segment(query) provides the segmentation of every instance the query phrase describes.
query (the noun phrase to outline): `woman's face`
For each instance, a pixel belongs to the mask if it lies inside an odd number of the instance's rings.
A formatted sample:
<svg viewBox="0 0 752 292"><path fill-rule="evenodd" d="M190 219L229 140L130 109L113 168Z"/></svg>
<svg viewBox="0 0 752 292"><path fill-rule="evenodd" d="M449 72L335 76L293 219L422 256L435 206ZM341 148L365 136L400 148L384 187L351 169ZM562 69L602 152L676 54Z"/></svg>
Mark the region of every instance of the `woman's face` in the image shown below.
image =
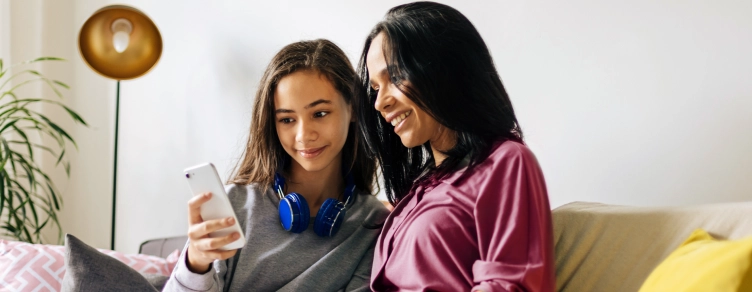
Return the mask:
<svg viewBox="0 0 752 292"><path fill-rule="evenodd" d="M345 143L348 133L348 128L352 118L351 113L351 107L334 87L327 77L314 70L299 70L282 78L279 82L274 93L274 100L276 131L283 148L303 169L313 172L322 170L341 161L341 151Z"/></svg>
<svg viewBox="0 0 752 292"><path fill-rule="evenodd" d="M370 79L370 85L377 93L375 107L384 119L393 126L393 130L400 138L403 145L409 148L419 146L430 140L432 147L441 149L447 138L447 131L442 131L443 127L430 115L419 107L393 84L387 70L387 65L383 50L385 35L381 32L373 39L367 54L366 64Z"/></svg>

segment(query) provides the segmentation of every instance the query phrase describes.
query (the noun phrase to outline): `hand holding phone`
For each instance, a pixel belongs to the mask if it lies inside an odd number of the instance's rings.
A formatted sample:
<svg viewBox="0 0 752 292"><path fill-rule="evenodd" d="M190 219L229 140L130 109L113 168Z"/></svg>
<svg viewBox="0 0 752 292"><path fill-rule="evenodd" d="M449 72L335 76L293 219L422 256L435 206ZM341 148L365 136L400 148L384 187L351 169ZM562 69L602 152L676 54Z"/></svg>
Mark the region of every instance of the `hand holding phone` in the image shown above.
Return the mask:
<svg viewBox="0 0 752 292"><path fill-rule="evenodd" d="M233 256L238 248L244 247L246 241L223 186L214 166L208 163L186 169L185 174L194 196L188 203L189 225L188 235L190 242L188 249L188 267L195 272L201 273L207 271L214 260L223 260Z"/></svg>

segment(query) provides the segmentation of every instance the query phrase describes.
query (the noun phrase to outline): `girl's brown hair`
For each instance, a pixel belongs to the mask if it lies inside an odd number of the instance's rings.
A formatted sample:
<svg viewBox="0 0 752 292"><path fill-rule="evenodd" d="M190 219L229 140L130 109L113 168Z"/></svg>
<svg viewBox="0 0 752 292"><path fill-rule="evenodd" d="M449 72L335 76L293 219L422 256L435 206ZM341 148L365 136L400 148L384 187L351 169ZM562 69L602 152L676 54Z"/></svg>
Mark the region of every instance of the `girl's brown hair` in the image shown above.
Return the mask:
<svg viewBox="0 0 752 292"><path fill-rule="evenodd" d="M228 183L245 185L255 183L267 188L272 187L275 173L280 166L280 161L291 161L290 157L283 149L276 133L274 94L279 81L284 77L299 70L314 70L327 78L348 104L352 106L356 77L353 67L344 52L332 42L324 39L297 42L286 46L272 59L263 76L255 98L249 136L243 153L235 168L234 176ZM358 130L357 122L350 122L348 136L342 150L343 167L347 168L353 175L356 187L363 193L372 194L376 167L375 162L366 152L361 131Z"/></svg>

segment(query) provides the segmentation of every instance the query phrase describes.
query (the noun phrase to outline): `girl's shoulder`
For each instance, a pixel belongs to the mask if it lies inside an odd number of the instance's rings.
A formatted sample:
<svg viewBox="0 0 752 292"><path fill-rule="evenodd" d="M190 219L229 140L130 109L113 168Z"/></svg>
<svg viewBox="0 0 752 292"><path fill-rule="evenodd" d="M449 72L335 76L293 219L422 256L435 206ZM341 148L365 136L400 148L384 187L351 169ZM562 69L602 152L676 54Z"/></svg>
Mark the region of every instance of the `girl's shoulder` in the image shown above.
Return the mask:
<svg viewBox="0 0 752 292"><path fill-rule="evenodd" d="M257 183L251 183L249 184L233 184L225 185L225 190L227 194L231 201L242 200L256 200L268 195L273 192L271 188L267 188Z"/></svg>
<svg viewBox="0 0 752 292"><path fill-rule="evenodd" d="M381 201L378 200L376 195L369 194L361 192L357 192L357 199L358 201L362 201L360 205L362 205L362 208L378 210L386 210L386 208Z"/></svg>
<svg viewBox="0 0 752 292"><path fill-rule="evenodd" d="M375 195L358 192L356 201L351 208L354 214L359 214L358 217L362 216L364 221L372 223L372 225L381 223L385 220L389 213L389 211L381 201L379 201Z"/></svg>

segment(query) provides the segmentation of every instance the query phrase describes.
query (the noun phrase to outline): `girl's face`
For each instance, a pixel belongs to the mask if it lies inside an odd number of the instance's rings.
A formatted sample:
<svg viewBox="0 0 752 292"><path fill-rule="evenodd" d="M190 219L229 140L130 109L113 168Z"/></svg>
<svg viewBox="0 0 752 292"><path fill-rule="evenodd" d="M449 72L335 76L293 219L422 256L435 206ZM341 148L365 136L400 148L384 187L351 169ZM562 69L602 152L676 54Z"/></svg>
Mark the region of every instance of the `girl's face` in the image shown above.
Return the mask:
<svg viewBox="0 0 752 292"><path fill-rule="evenodd" d="M314 70L299 70L284 77L279 81L274 94L275 121L277 134L283 148L292 158L294 162L298 164L307 171L316 172L341 163L341 151L347 138L349 124L352 120L351 107L334 87L327 77Z"/></svg>
<svg viewBox="0 0 752 292"><path fill-rule="evenodd" d="M375 107L386 121L394 127L394 131L400 138L402 143L405 147L412 148L430 141L433 148L441 149L446 148L450 136L447 130L430 115L419 107L392 83L388 72L383 50L385 36L382 32L373 39L367 54L366 64L370 79L370 85L377 93Z"/></svg>

